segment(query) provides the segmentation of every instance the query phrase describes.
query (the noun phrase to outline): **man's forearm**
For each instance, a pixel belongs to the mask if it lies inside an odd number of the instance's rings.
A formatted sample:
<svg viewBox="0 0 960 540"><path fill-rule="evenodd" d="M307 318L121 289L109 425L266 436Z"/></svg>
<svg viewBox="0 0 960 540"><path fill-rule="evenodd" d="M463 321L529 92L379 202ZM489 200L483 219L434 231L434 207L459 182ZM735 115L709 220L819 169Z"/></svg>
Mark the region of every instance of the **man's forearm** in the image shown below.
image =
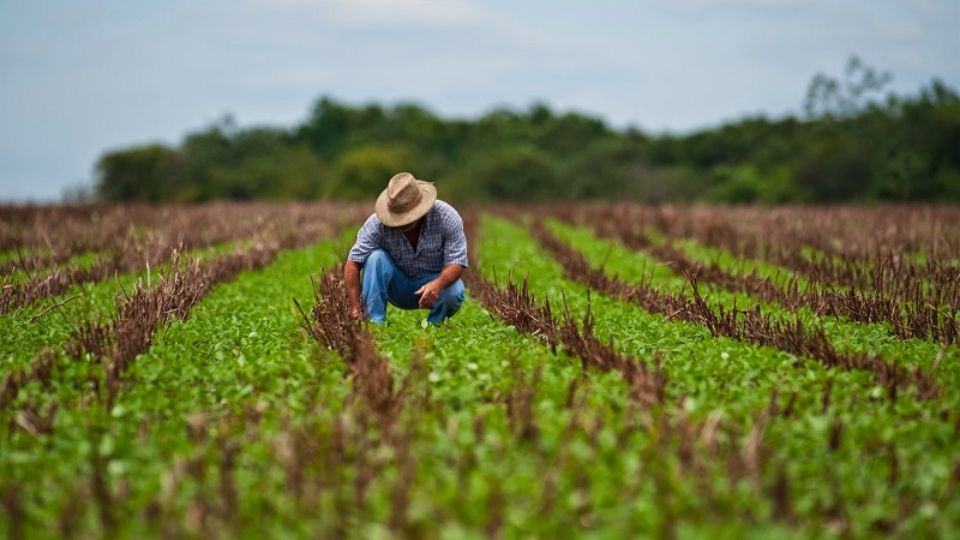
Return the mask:
<svg viewBox="0 0 960 540"><path fill-rule="evenodd" d="M448 287L457 281L461 277L464 267L459 264L454 263L443 268L438 279L442 288Z"/></svg>
<svg viewBox="0 0 960 540"><path fill-rule="evenodd" d="M358 263L347 260L344 266L344 285L352 308L361 307L361 297L360 274L361 267Z"/></svg>

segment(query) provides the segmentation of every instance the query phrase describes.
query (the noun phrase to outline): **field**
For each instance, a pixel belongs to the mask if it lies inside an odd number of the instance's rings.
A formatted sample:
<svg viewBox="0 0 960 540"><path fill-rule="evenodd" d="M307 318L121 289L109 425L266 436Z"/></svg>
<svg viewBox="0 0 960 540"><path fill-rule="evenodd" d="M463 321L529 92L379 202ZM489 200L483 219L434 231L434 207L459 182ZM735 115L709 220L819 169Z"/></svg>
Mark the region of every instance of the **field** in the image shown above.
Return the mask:
<svg viewBox="0 0 960 540"><path fill-rule="evenodd" d="M697 538L952 538L960 534L960 208L936 206L820 207L752 207L603 205L497 206L461 209L469 241L468 300L444 326L425 325L425 313L391 309L387 326L356 324L348 318L339 265L370 208L338 204L256 204L177 206L0 207L0 527L9 537L480 538L484 537Z"/></svg>

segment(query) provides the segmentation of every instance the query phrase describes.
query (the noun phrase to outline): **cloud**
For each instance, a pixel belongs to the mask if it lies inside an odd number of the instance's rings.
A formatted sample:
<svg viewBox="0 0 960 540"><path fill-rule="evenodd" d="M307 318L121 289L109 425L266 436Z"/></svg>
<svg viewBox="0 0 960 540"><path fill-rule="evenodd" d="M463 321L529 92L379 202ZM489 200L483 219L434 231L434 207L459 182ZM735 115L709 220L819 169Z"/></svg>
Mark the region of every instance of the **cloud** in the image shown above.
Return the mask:
<svg viewBox="0 0 960 540"><path fill-rule="evenodd" d="M765 15L780 16L784 13L798 12L802 10L808 11L822 8L817 4L823 4L825 0L675 0L664 5L649 3L650 9L661 9L666 13L680 18L693 20L705 18L728 17L761 16Z"/></svg>
<svg viewBox="0 0 960 540"><path fill-rule="evenodd" d="M763 9L775 9L787 7L797 7L810 4L810 0L675 0L674 5L683 9L692 10L707 10L754 9L758 10Z"/></svg>
<svg viewBox="0 0 960 540"><path fill-rule="evenodd" d="M274 0L254 0L259 7L274 11L315 15L320 15L337 25L357 28L404 27L444 29L453 27L478 26L489 19L488 15L469 0Z"/></svg>
<svg viewBox="0 0 960 540"><path fill-rule="evenodd" d="M889 19L880 21L875 24L875 30L878 36L884 39L896 41L914 40L923 36L924 30L923 26L915 21L910 21L899 19Z"/></svg>

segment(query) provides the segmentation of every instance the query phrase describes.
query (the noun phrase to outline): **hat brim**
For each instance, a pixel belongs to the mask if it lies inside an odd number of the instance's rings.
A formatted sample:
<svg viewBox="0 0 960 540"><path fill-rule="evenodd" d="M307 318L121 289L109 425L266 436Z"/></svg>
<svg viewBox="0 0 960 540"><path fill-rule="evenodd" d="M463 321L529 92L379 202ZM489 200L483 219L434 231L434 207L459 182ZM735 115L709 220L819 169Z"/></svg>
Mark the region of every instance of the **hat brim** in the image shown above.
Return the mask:
<svg viewBox="0 0 960 540"><path fill-rule="evenodd" d="M420 180L416 180L416 184L421 193L421 201L413 208L401 213L393 212L389 211L387 189L383 190L378 197L375 206L375 213L379 221L386 226L394 227L398 227L410 224L426 214L431 209L437 198L437 192L435 186L430 182Z"/></svg>

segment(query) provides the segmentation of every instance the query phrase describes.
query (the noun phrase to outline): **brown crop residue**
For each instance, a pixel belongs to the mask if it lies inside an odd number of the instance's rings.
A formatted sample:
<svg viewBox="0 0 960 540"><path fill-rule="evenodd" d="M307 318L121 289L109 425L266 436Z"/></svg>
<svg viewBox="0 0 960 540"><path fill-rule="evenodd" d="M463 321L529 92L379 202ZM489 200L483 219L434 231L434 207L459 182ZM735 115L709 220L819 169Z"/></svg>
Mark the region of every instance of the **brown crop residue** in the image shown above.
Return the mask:
<svg viewBox="0 0 960 540"><path fill-rule="evenodd" d="M160 206L138 205L108 207L98 212L97 207L61 207L39 208L32 212L23 210L0 217L0 233L4 218L18 223L17 234L5 240L19 250L32 249L30 255L19 252L16 258L0 265L0 276L18 270L26 276L21 282L0 283L0 315L47 297L62 294L77 284L103 281L117 274L158 267L170 261L174 253L206 248L216 244L272 238L282 248L295 247L312 238L316 241L328 234L332 226L347 217L354 218L360 209L351 207L341 209L331 205L271 204L218 204L196 206ZM90 264L57 266L82 253L97 254Z"/></svg>
<svg viewBox="0 0 960 540"><path fill-rule="evenodd" d="M170 252L169 268L153 279L138 282L131 293L123 291L116 297L116 313L108 321L84 320L77 323L63 347L67 355L75 359L87 358L93 363L103 365L102 373L92 373L90 383L111 407L125 373L136 356L150 349L157 329L173 318L186 319L192 307L218 284L230 281L242 271L262 268L274 260L281 249L295 249L330 237L347 222L355 221L358 215L356 207L343 212L334 212L326 207L303 207L289 204L285 223L261 223L261 231L251 246L237 249L231 253L203 260L184 260L181 245ZM60 356L46 351L36 357L29 368L18 370L5 377L0 396L0 406L11 403L23 386L30 381L48 379Z"/></svg>
<svg viewBox="0 0 960 540"><path fill-rule="evenodd" d="M873 374L877 382L887 388L888 394L893 400L899 391L914 385L922 399L936 398L937 387L934 381L919 369L908 370L873 356L859 353L837 351L821 328L806 328L798 317L788 320L774 319L757 308L750 310L713 310L700 295L696 277L688 276L693 298L680 294L663 293L648 283L628 284L608 276L601 270L592 268L582 255L552 235L541 223L537 221L532 228L533 235L548 252L561 264L568 278L585 284L606 294L637 304L647 311L707 327L713 336L724 336L743 341L777 348L802 357L814 359L831 368L867 370Z"/></svg>
<svg viewBox="0 0 960 540"><path fill-rule="evenodd" d="M230 280L241 271L262 267L272 261L278 249L275 244L258 246L205 261L195 260L183 263L178 252L174 252L171 269L159 277L155 285L138 284L131 293L118 295L116 313L109 321L102 323L86 321L77 326L64 348L72 356L78 359L88 354L90 359L103 365L103 378L92 381L99 388L102 383L107 405L111 407L124 375L136 356L150 349L157 328L174 318L186 319L192 307L217 284Z"/></svg>
<svg viewBox="0 0 960 540"><path fill-rule="evenodd" d="M343 282L343 267L339 265L332 270L325 272L315 286L315 304L312 310L312 318L306 321L305 328L316 341L337 352L349 368L355 388L359 395L379 417L385 419L392 418L400 406L400 392L394 385L388 360L377 353L373 337L362 321L352 318L348 311L349 301Z"/></svg>
<svg viewBox="0 0 960 540"><path fill-rule="evenodd" d="M525 278L519 285L509 278L504 288L499 288L481 276L477 270L465 272L464 279L471 295L490 312L519 331L529 333L542 340L555 352L558 345L580 359L583 366L607 371L615 370L620 372L630 387L632 397L641 402L650 405L663 402L667 378L660 368L660 355L655 355L652 369L648 364L616 350L611 343L604 343L595 336L592 314L587 312L581 321L577 321L568 310L564 309L559 322L554 317L549 302L539 304L530 293ZM465 225L470 243L475 242L477 225L475 215L468 215L465 219ZM470 265L477 269L475 258Z"/></svg>
<svg viewBox="0 0 960 540"><path fill-rule="evenodd" d="M948 346L955 343L960 332L957 313L960 308L960 270L931 262L920 265L886 253L869 264L859 260L846 263L835 259L830 265L848 264L869 271L856 280L840 279L842 283L859 283L843 288L833 286L834 279L822 263L809 267L803 272L810 280L806 286L801 286L798 276L784 277L778 281L760 275L754 270L728 271L714 261L704 263L692 261L683 251L672 246L669 241L653 243L645 231L628 218L633 215L620 210L591 209L583 216L569 207L555 209L557 216L571 223L588 222L600 236L618 241L631 248L649 253L681 275L694 275L701 283L709 283L730 291L748 294L764 302L777 304L789 310L805 307L820 315L843 317L855 322L888 324L899 339L931 339ZM653 221L668 229L662 217ZM853 275L854 270L848 270L843 273Z"/></svg>

